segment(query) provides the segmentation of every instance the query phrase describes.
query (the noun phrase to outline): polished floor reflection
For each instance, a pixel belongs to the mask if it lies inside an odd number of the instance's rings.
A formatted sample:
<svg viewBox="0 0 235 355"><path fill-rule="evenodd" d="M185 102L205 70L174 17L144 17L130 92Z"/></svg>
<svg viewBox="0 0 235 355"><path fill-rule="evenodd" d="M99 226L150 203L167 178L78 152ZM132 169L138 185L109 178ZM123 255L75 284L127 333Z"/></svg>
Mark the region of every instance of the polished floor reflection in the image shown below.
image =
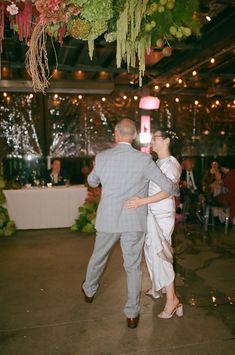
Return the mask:
<svg viewBox="0 0 235 355"><path fill-rule="evenodd" d="M164 297L154 301L143 294L149 288L149 280L144 261L141 303L142 307L139 328L132 330L127 328L122 310L126 295L126 284L119 244L114 248L106 270L101 281L101 285L95 301L91 304L84 303L80 288L94 241L94 236L74 234L66 229L57 230L19 231L13 238L0 238L0 282L1 286L0 303L1 312L0 323L0 334L1 354L8 355L77 355L146 354L175 355L234 354L235 346L234 336L235 332L235 275L234 271L235 261L235 231L230 229L227 235L220 226L206 235L199 226L189 226L191 232L185 237L183 227L179 225L174 236L176 279L177 290L184 304L185 317L162 320L156 317L164 305Z"/></svg>

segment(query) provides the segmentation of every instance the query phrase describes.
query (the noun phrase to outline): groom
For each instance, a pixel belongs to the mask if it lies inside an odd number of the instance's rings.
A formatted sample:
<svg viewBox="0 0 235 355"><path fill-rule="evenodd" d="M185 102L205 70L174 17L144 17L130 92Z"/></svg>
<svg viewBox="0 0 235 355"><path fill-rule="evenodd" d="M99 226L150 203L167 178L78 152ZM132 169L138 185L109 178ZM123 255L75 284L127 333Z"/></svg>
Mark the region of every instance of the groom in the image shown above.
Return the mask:
<svg viewBox="0 0 235 355"><path fill-rule="evenodd" d="M146 229L147 215L147 206L142 206L136 209L129 209L122 207L125 201L134 196L144 197L147 193L149 179L161 187L161 189L171 195L178 195L178 189L160 170L152 160L150 155L135 150L131 145L132 141L136 138L136 128L134 122L129 119L123 119L115 126L115 135L116 147L97 154L94 168L88 177L89 186L96 187L100 184L102 185L102 194L97 213L96 226L97 234L93 253L90 259L87 270L86 278L82 286L82 290L86 302L91 303L96 293L99 286L99 279L104 269L111 250L115 243L120 240L121 247L124 261L124 266L127 276L128 299L124 308L124 312L127 318L127 323L129 328L136 328L138 324L140 307L139 303L141 284L141 272L140 267L142 251Z"/></svg>

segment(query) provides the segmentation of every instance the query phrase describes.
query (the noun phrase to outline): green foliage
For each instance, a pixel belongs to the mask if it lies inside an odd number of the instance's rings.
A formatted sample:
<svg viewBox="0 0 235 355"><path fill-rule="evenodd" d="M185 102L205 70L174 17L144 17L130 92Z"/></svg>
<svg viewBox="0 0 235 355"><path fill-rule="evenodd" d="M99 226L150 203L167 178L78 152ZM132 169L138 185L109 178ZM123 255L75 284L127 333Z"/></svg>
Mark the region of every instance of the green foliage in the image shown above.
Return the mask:
<svg viewBox="0 0 235 355"><path fill-rule="evenodd" d="M84 5L82 15L83 18L90 22L94 22L102 20L108 21L113 16L112 1L113 0L94 0L90 2L85 4Z"/></svg>
<svg viewBox="0 0 235 355"><path fill-rule="evenodd" d="M14 221L10 220L8 214L8 212L6 208L0 207L0 236L9 236L13 235L16 231L16 229Z"/></svg>
<svg viewBox="0 0 235 355"><path fill-rule="evenodd" d="M7 209L6 208L2 206L5 202L6 201L5 196L2 190L7 185L4 180L3 177L0 176L0 236L10 236L15 233L16 229L14 221L10 220Z"/></svg>
<svg viewBox="0 0 235 355"><path fill-rule="evenodd" d="M5 212L0 212L0 228L3 228L7 223L9 219L8 214L4 213Z"/></svg>
<svg viewBox="0 0 235 355"><path fill-rule="evenodd" d="M199 8L199 0L188 0L182 1L178 0L174 1L170 0L167 0L165 6L162 6L160 2L162 0L157 1L149 0L146 14L142 22L142 35L146 34L151 33L151 41L154 46L159 38L164 38L170 40L182 40L188 37L193 33L194 35L199 36L201 24L195 15ZM170 1L173 7L169 9L167 6ZM169 29L173 27L175 28L172 31ZM163 9L159 13L159 8Z"/></svg>
<svg viewBox="0 0 235 355"><path fill-rule="evenodd" d="M10 236L14 234L16 230L15 224L14 221L10 220L7 224L3 229L3 235L6 236Z"/></svg>
<svg viewBox="0 0 235 355"><path fill-rule="evenodd" d="M96 217L96 213L98 206L100 198L100 188L95 188L97 189L90 189L88 190L88 194L84 203L79 209L79 216L71 228L71 230L77 232L77 231L89 233L93 233L97 230L95 229Z"/></svg>
<svg viewBox="0 0 235 355"><path fill-rule="evenodd" d="M89 1L87 0L67 0L67 4L72 4L78 7L79 7L83 5Z"/></svg>
<svg viewBox="0 0 235 355"><path fill-rule="evenodd" d="M5 196L2 190L0 190L0 205L3 205L5 202L6 201Z"/></svg>
<svg viewBox="0 0 235 355"><path fill-rule="evenodd" d="M6 183L3 177L1 175L0 178L0 189L4 189L6 184Z"/></svg>

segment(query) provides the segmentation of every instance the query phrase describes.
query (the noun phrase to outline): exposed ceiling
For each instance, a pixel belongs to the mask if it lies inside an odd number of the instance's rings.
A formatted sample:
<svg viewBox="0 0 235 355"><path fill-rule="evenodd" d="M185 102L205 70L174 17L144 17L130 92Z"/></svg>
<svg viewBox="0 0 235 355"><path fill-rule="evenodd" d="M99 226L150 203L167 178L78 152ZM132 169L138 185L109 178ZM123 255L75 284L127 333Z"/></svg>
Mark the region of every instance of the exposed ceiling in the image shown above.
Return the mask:
<svg viewBox="0 0 235 355"><path fill-rule="evenodd" d="M51 40L48 40L48 56L50 66L53 72L56 66L55 51L57 56L58 66L51 81L49 92L94 93L107 94L114 91L121 92L148 90L152 91L155 85L157 91L161 91L161 95L173 95L201 97L206 99L221 98L228 100L235 99L235 11L235 1L210 0L202 1L199 15L203 23L201 38L190 38L186 41L172 44L172 55L168 57L163 57L157 48L153 48L151 55L147 59L147 65L142 89L139 88L138 75L138 69L134 68L127 72L125 62L120 69L116 67L116 43L106 43L103 38L96 39L93 60L90 60L86 42L70 38L66 39L62 47L57 43L52 44ZM5 38L3 42L3 52L1 57L2 73L2 79L0 83L0 91L15 91L28 92L32 90L24 62L28 44L19 42L18 37L8 28L5 32ZM206 21L206 16L210 16L211 21ZM214 63L209 62L214 57ZM167 83L171 85L167 88Z"/></svg>

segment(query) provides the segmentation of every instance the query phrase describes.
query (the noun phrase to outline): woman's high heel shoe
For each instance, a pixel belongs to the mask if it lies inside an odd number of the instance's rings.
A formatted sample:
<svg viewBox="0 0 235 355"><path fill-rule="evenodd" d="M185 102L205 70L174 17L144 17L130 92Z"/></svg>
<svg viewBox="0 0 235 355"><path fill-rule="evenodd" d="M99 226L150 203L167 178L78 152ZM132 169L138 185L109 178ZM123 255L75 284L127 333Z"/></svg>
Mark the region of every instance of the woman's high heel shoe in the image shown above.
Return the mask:
<svg viewBox="0 0 235 355"><path fill-rule="evenodd" d="M164 319L168 319L172 318L175 313L178 317L182 317L183 315L183 306L180 302L173 310L171 313L167 313L167 312L163 310L158 316L159 318Z"/></svg>

